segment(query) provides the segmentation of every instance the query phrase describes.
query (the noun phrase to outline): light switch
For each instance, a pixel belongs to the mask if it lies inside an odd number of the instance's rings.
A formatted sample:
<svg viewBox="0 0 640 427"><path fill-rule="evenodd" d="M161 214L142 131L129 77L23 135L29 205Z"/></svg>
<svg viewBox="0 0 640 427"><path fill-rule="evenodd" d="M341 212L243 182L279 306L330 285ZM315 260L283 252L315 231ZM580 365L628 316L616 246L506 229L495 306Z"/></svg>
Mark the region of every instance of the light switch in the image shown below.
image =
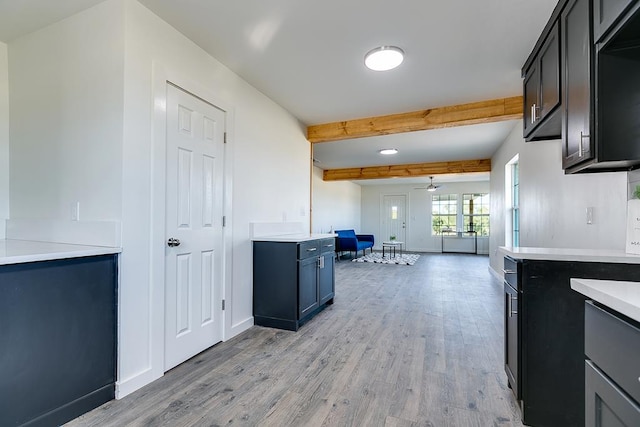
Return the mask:
<svg viewBox="0 0 640 427"><path fill-rule="evenodd" d="M586 210L586 216L587 224L589 225L593 224L593 212L594 208L592 207L587 207Z"/></svg>

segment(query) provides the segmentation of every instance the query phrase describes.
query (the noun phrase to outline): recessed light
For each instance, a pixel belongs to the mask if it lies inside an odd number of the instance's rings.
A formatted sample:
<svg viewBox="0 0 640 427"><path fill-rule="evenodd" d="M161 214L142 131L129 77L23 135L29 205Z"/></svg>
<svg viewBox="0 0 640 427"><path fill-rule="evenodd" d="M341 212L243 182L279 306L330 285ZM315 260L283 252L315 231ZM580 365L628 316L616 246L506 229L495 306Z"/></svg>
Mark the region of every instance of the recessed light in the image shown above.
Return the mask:
<svg viewBox="0 0 640 427"><path fill-rule="evenodd" d="M404 55L404 51L398 47L394 46L382 46L371 50L365 56L365 65L370 69L376 71L385 71L393 69L399 66L403 61Z"/></svg>
<svg viewBox="0 0 640 427"><path fill-rule="evenodd" d="M383 155L392 155L398 153L398 150L394 148L387 148L389 149L385 149L379 150L379 153Z"/></svg>

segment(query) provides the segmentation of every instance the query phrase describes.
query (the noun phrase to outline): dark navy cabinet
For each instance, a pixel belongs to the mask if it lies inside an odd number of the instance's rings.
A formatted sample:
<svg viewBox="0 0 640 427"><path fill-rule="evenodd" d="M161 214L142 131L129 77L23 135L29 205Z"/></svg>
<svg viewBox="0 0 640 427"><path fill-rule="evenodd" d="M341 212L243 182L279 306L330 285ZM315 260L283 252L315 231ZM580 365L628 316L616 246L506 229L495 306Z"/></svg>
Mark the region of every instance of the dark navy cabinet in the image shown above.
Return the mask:
<svg viewBox="0 0 640 427"><path fill-rule="evenodd" d="M640 366L640 324L604 307L599 306L588 300L585 306L585 385L586 390L585 401L586 410L585 419L585 426L592 427L640 426Z"/></svg>
<svg viewBox="0 0 640 427"><path fill-rule="evenodd" d="M50 426L62 424L114 398L116 374L116 300L117 255L104 255L91 257L24 263L0 266L0 426Z"/></svg>
<svg viewBox="0 0 640 427"><path fill-rule="evenodd" d="M335 258L335 238L320 238L303 241L253 241L253 303L254 321L256 325L292 330L296 330L327 305L332 304L335 292L334 262Z"/></svg>
<svg viewBox="0 0 640 427"><path fill-rule="evenodd" d="M544 140L562 138L562 166L566 173L625 171L640 167L640 129L637 118L640 111L640 81L637 77L640 73L640 0L560 0L557 5L522 70L524 81L524 136L527 141ZM557 60L558 54L561 59L558 66Z"/></svg>
<svg viewBox="0 0 640 427"><path fill-rule="evenodd" d="M527 141L532 141L546 139L561 138L562 115L560 110L561 90L559 24L556 22L534 60L527 71L524 80L524 135Z"/></svg>
<svg viewBox="0 0 640 427"><path fill-rule="evenodd" d="M634 0L595 0L594 5L594 36L597 43L601 38L621 17L623 12L628 6L634 2Z"/></svg>
<svg viewBox="0 0 640 427"><path fill-rule="evenodd" d="M634 281L640 276L640 264L634 264L516 259L505 257L505 283L515 284L514 291L505 294L505 319L513 325L505 334L505 362L506 376L522 409L522 421L526 426L585 426L585 297L571 289L570 278L600 279ZM509 318L509 311L517 312ZM628 352L635 357L638 353Z"/></svg>

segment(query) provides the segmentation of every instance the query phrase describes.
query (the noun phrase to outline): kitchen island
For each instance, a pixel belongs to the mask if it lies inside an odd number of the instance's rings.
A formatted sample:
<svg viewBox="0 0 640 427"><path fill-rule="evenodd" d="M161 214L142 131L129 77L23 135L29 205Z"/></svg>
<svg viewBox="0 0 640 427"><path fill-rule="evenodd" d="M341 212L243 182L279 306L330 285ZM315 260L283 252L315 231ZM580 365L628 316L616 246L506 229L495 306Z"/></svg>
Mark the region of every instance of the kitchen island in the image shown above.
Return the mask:
<svg viewBox="0 0 640 427"><path fill-rule="evenodd" d="M0 240L0 379L0 425L15 426L23 425L38 426L59 425L114 398L116 374L117 266L117 254L121 252L120 248L90 246L16 240Z"/></svg>
<svg viewBox="0 0 640 427"><path fill-rule="evenodd" d="M584 320L585 296L571 289L571 278L631 281L640 278L640 256L627 254L622 251L608 250L500 247L500 252L504 255L505 301L505 369L515 396L521 408L523 423L533 426L583 426L585 421Z"/></svg>

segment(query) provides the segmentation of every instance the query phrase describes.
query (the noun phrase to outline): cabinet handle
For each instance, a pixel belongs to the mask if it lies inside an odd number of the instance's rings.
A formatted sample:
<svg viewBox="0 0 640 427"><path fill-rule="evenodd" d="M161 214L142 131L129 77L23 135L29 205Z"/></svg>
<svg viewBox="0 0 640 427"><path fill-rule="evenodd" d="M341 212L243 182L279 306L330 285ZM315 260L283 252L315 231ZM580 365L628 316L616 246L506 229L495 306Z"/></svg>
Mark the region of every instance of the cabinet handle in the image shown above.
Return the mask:
<svg viewBox="0 0 640 427"><path fill-rule="evenodd" d="M332 244L328 244L323 246L329 248L335 246Z"/></svg>
<svg viewBox="0 0 640 427"><path fill-rule="evenodd" d="M578 157L583 157L584 154L583 143L582 144L583 139L591 137L588 135L584 135L582 131L580 133L579 149L578 152Z"/></svg>
<svg viewBox="0 0 640 427"><path fill-rule="evenodd" d="M313 252L317 251L317 248L311 248L307 249L307 252Z"/></svg>
<svg viewBox="0 0 640 427"><path fill-rule="evenodd" d="M535 122L535 102L531 107L531 124L534 124Z"/></svg>
<svg viewBox="0 0 640 427"><path fill-rule="evenodd" d="M321 269L325 267L324 257L319 257L318 260L318 267Z"/></svg>
<svg viewBox="0 0 640 427"><path fill-rule="evenodd" d="M511 270L503 269L503 274L514 274L518 272L515 270Z"/></svg>

